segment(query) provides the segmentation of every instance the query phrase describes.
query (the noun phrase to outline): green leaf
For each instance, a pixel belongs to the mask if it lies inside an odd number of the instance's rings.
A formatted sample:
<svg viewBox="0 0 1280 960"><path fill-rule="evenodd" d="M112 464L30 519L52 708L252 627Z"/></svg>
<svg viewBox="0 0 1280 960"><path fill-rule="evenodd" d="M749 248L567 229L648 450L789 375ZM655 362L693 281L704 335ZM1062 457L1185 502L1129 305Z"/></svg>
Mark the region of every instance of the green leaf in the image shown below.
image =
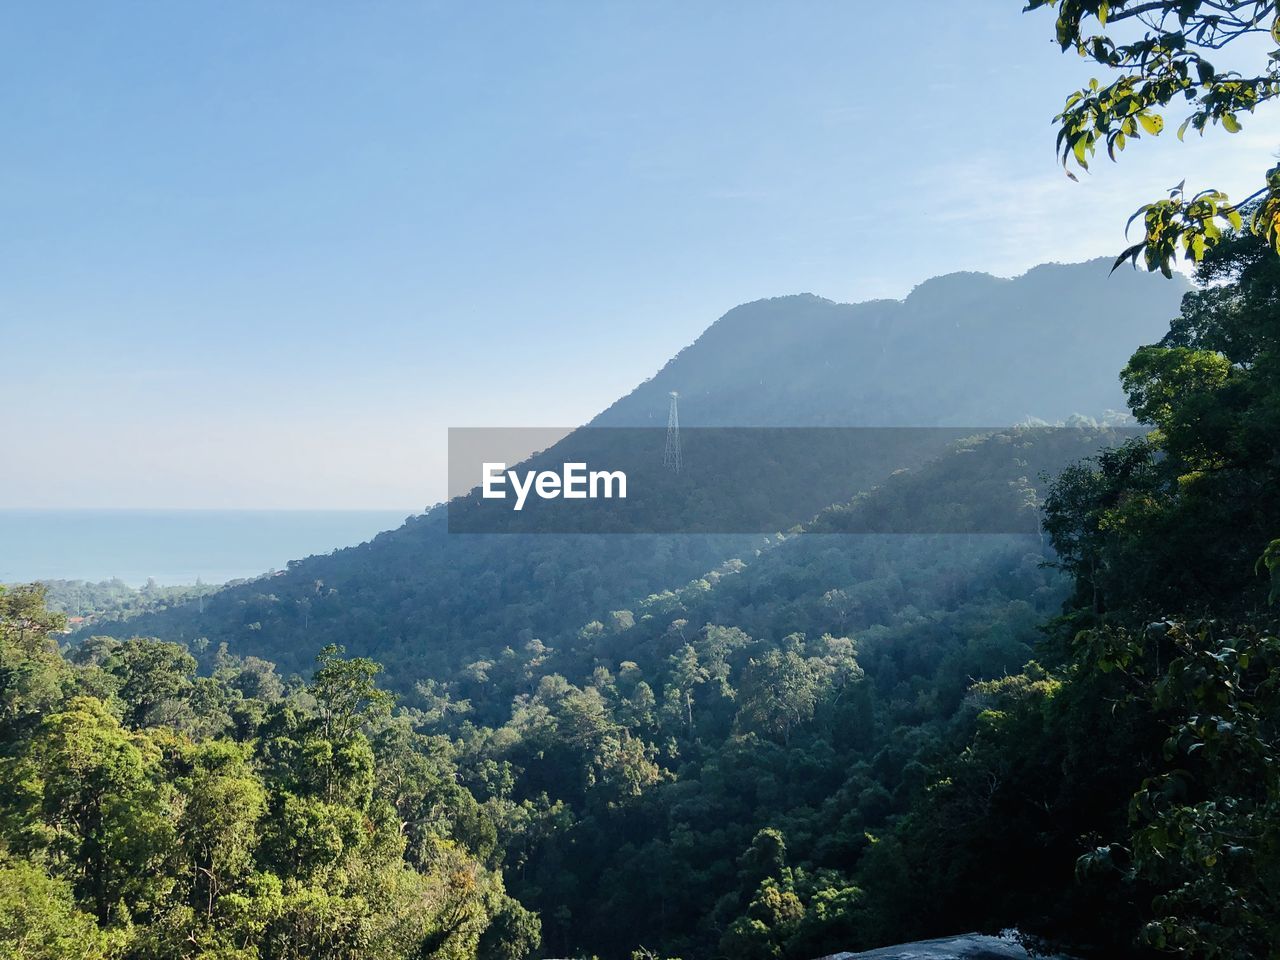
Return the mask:
<svg viewBox="0 0 1280 960"><path fill-rule="evenodd" d="M1087 156L1087 146L1085 137L1081 136L1072 146L1072 152L1076 161L1082 169L1088 169Z"/></svg>

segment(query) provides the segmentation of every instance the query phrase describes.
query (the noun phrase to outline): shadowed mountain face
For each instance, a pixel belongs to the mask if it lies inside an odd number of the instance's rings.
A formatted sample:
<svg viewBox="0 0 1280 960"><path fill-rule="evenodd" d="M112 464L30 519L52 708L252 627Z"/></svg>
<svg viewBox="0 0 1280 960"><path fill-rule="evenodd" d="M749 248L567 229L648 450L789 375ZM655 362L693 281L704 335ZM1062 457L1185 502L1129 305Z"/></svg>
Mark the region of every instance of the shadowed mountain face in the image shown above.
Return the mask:
<svg viewBox="0 0 1280 960"><path fill-rule="evenodd" d="M1108 278L1104 260L1082 264L1041 266L1011 281L978 274L955 274L925 282L905 300L844 305L807 295L755 302L731 310L654 376L595 418L592 426L664 425L670 391L680 391L681 421L691 426L907 425L998 426L1036 417L1055 422L1077 413L1095 416L1124 406L1116 375L1136 345L1157 340L1186 290L1183 282L1121 271ZM209 652L225 641L233 652L268 657L287 669L307 669L316 650L330 641L388 663L390 683L407 691L418 678L451 676L461 665L537 639L550 643L655 592L680 586L727 558L749 550L743 537L683 536L586 537L551 535L506 536L450 534L441 507L363 545L296 562L280 575L230 587L202 603L182 605L124 622L92 624L87 632L210 641ZM876 479L849 476L849 489L832 489L831 501L849 499ZM812 516L812 506L789 521L800 524Z"/></svg>
<svg viewBox="0 0 1280 960"><path fill-rule="evenodd" d="M733 308L653 377L598 415L593 426L661 425L666 419L668 392L680 392L681 423L692 426L1003 426L1032 417L1054 422L1078 413L1092 416L1126 408L1117 376L1135 346L1159 339L1189 284L1123 270L1109 275L1109 259L1078 264L1040 266L1013 280L976 273L957 273L925 281L904 300L843 304L806 294L759 301Z"/></svg>

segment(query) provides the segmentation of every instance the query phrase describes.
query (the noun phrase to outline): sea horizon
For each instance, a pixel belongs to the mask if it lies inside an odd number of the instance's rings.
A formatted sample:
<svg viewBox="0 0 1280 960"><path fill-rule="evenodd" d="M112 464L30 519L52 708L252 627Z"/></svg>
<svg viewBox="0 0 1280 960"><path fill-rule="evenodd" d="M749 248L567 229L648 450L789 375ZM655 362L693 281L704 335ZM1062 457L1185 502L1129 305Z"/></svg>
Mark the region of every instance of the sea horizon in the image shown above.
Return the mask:
<svg viewBox="0 0 1280 960"><path fill-rule="evenodd" d="M285 568L289 561L364 543L383 531L393 529L420 510L267 508L0 508L0 584L72 579L96 582L118 579L136 588L151 580L163 587L203 582L212 585L254 577Z"/></svg>

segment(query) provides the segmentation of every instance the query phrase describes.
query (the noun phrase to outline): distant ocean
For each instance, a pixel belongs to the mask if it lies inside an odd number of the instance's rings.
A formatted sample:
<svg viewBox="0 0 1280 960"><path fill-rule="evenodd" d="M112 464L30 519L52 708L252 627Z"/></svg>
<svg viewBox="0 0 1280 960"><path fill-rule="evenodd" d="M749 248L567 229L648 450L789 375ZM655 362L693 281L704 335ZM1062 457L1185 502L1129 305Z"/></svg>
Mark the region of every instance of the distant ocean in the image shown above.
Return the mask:
<svg viewBox="0 0 1280 960"><path fill-rule="evenodd" d="M150 578L163 585L189 584L198 580L214 584L285 568L288 561L367 541L381 531L401 526L410 511L60 510L0 510L0 583L55 579L101 581L115 577L139 587Z"/></svg>

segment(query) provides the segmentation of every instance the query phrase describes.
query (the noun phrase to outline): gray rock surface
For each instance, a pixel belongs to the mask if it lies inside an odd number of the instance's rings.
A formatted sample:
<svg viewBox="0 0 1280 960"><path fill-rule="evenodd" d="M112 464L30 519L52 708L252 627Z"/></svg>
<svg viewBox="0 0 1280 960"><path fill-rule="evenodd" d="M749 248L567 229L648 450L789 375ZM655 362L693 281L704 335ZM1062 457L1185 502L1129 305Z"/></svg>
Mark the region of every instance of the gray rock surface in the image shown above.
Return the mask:
<svg viewBox="0 0 1280 960"><path fill-rule="evenodd" d="M846 952L830 955L819 960L1028 960L1032 956L1013 939L1009 938L972 934L962 936L923 941L880 948L866 952L852 953Z"/></svg>

